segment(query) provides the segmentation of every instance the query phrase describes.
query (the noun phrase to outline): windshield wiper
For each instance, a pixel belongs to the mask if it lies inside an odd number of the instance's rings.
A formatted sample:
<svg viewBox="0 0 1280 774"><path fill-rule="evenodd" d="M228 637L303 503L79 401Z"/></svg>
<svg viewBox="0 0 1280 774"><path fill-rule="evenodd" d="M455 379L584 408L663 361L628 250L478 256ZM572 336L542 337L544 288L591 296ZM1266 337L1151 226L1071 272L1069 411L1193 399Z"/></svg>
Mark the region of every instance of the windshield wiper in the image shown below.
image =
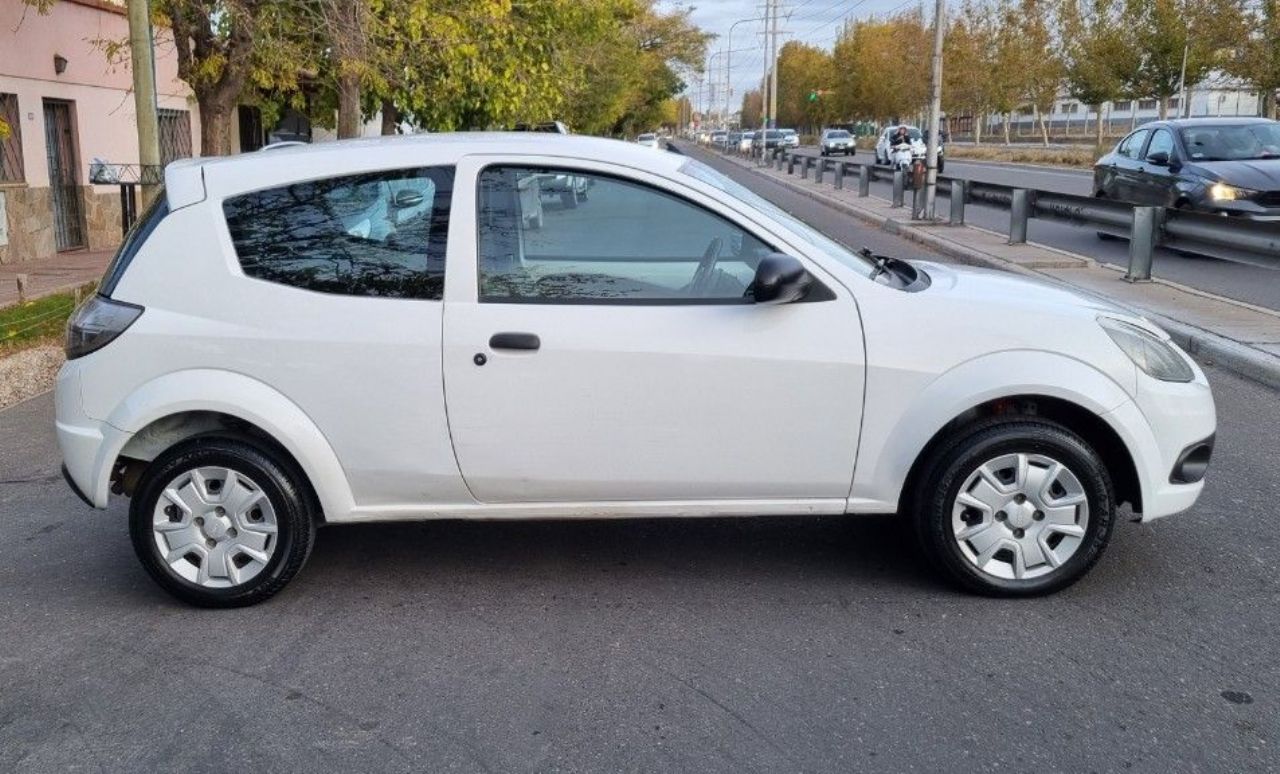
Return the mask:
<svg viewBox="0 0 1280 774"><path fill-rule="evenodd" d="M879 276L889 272L888 265L889 261L888 257L875 255L871 249L867 247L863 247L859 252L863 257L873 262L874 267L869 279L874 280Z"/></svg>

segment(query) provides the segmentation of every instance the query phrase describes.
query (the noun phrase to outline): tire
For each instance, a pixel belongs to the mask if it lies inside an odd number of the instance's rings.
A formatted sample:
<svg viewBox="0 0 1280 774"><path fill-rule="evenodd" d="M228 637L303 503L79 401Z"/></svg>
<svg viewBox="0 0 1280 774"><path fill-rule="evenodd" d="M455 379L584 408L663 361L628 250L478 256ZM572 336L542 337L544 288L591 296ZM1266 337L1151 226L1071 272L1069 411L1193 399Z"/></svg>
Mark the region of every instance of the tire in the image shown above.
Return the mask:
<svg viewBox="0 0 1280 774"><path fill-rule="evenodd" d="M573 187L572 186L567 190L561 192L560 197L563 207L567 209L575 209L578 205L578 200L577 195Z"/></svg>
<svg viewBox="0 0 1280 774"><path fill-rule="evenodd" d="M918 498L909 507L916 537L924 554L942 575L964 589L989 596L1026 597L1053 593L1074 583L1100 558L1110 538L1115 519L1115 505L1111 477L1097 454L1085 441L1058 423L1036 418L999 418L977 423L941 445L925 464L917 483ZM1030 495L1019 492L1018 472L1022 459L1026 462L1023 484ZM1061 466L1052 481L1047 479L1055 463ZM994 479L1002 488L987 483ZM983 468L994 473L984 477Z"/></svg>
<svg viewBox="0 0 1280 774"><path fill-rule="evenodd" d="M217 608L241 607L262 602L281 590L299 571L308 558L314 542L316 517L302 474L288 459L271 449L236 439L202 437L181 443L157 457L144 471L130 505L130 533L135 553L153 579L174 597L193 605ZM168 561L162 554L162 540L174 552ZM184 548L191 550L175 559L174 554ZM173 489L179 500L165 493ZM235 484L225 484L234 475ZM215 566L221 556L222 568ZM157 525L173 526L158 530Z"/></svg>

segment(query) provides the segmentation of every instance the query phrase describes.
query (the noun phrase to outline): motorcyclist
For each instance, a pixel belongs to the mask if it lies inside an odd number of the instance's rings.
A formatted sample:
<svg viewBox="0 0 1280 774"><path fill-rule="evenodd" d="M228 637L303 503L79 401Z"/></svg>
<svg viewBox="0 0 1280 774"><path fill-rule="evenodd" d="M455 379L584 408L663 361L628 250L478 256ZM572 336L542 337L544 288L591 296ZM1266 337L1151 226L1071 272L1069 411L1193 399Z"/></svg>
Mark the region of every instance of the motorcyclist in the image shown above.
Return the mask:
<svg viewBox="0 0 1280 774"><path fill-rule="evenodd" d="M901 144L911 144L910 134L907 126L900 124L891 136L890 141L890 148Z"/></svg>

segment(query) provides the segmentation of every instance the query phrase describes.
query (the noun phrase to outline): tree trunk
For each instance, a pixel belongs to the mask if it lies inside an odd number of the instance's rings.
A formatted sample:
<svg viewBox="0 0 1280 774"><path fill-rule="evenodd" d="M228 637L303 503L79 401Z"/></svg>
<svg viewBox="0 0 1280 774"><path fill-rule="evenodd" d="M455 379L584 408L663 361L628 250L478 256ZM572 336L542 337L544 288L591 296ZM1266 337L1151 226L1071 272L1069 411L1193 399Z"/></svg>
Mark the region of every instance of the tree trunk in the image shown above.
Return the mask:
<svg viewBox="0 0 1280 774"><path fill-rule="evenodd" d="M1130 130L1131 132L1137 127L1137 110L1138 100L1131 100L1130 105L1131 103L1131 123Z"/></svg>
<svg viewBox="0 0 1280 774"><path fill-rule="evenodd" d="M1260 115L1266 118L1277 119L1277 93L1275 89L1266 90L1262 93L1260 103Z"/></svg>
<svg viewBox="0 0 1280 774"><path fill-rule="evenodd" d="M200 137L201 141L200 152L201 156L216 156L231 155L231 118L235 109L235 100L230 100L225 104L210 95L198 101L198 110L200 118Z"/></svg>
<svg viewBox="0 0 1280 774"><path fill-rule="evenodd" d="M394 135L398 132L400 120L400 114L393 100L389 98L384 98L381 103L381 134L384 136Z"/></svg>
<svg viewBox="0 0 1280 774"><path fill-rule="evenodd" d="M1040 125L1044 148L1049 146L1049 132L1044 113L1037 108L1036 111L1037 117Z"/></svg>
<svg viewBox="0 0 1280 774"><path fill-rule="evenodd" d="M1166 120L1168 115L1169 101L1169 96L1161 95L1158 101L1159 110L1158 115L1159 120Z"/></svg>
<svg viewBox="0 0 1280 774"><path fill-rule="evenodd" d="M338 76L338 96L339 100L338 113L337 133L338 139L354 138L361 136L361 105L359 76L354 74L343 74Z"/></svg>
<svg viewBox="0 0 1280 774"><path fill-rule="evenodd" d="M982 132L984 117L980 114L975 117L973 122L974 132L974 146L981 146L982 136Z"/></svg>
<svg viewBox="0 0 1280 774"><path fill-rule="evenodd" d="M1100 103L1095 106L1096 112L1096 125L1095 150L1100 152L1103 147L1104 138L1103 117L1102 113L1104 104Z"/></svg>
<svg viewBox="0 0 1280 774"><path fill-rule="evenodd" d="M1005 146L1011 145L1010 125L1011 121L1011 113L1004 113L1003 127Z"/></svg>

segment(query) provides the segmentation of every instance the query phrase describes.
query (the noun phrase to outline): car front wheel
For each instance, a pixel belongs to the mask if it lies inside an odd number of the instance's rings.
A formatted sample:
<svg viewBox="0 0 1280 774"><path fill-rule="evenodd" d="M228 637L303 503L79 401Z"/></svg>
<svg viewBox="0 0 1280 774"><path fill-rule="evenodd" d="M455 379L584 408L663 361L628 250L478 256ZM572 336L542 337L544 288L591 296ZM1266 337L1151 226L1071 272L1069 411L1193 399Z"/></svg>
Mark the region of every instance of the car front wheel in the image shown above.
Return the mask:
<svg viewBox="0 0 1280 774"><path fill-rule="evenodd" d="M1111 479L1097 454L1085 441L1062 426L1044 419L998 419L978 424L944 444L926 464L913 508L916 534L924 552L947 578L972 591L995 596L1033 596L1058 591L1081 578L1101 555L1111 535L1115 508Z"/></svg>
<svg viewBox="0 0 1280 774"><path fill-rule="evenodd" d="M293 465L276 452L238 440L208 437L184 442L156 458L144 472L130 505L130 529L133 546L145 569L162 588L183 601L204 607L237 607L258 603L280 591L302 567L312 548L316 525L306 488Z"/></svg>

